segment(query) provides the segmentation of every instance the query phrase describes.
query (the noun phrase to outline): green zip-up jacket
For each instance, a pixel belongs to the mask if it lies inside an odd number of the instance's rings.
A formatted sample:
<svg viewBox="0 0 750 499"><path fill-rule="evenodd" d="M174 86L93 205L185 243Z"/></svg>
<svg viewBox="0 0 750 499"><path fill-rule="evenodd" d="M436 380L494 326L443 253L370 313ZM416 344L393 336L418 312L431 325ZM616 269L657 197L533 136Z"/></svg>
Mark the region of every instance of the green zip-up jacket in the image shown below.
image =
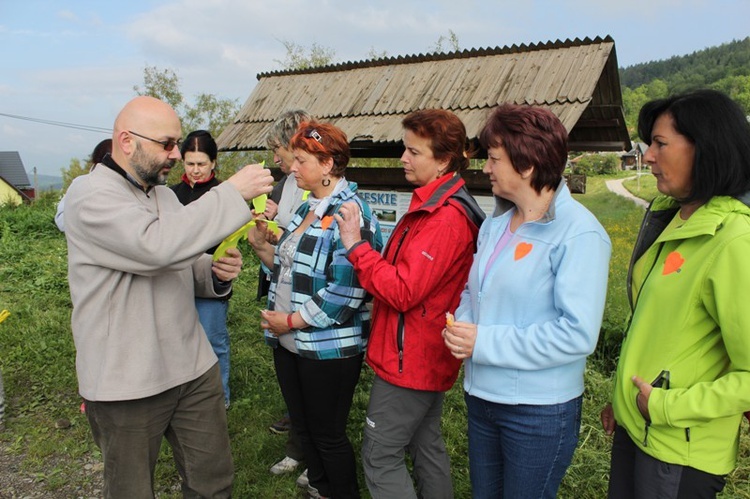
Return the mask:
<svg viewBox="0 0 750 499"><path fill-rule="evenodd" d="M717 196L701 207L679 228L664 229L676 214L678 205L670 198L660 196L654 200L644 219L630 265L628 288L632 311L631 321L624 341L616 373L613 403L616 421L644 452L664 462L688 466L717 475L727 474L735 467L742 413L750 408L750 303L747 298L750 287L750 207L731 197ZM637 388L630 379L635 375L662 387L652 390L648 403L651 422L647 422L636 407Z"/></svg>

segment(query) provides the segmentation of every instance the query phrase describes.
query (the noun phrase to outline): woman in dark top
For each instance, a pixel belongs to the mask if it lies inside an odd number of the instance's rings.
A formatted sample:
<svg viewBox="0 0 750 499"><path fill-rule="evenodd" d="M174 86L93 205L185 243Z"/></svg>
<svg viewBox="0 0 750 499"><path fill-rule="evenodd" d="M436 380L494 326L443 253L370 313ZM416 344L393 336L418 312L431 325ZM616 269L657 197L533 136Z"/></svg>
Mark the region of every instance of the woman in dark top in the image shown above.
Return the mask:
<svg viewBox="0 0 750 499"><path fill-rule="evenodd" d="M181 203L186 205L198 199L212 188L220 183L215 174L215 169L217 165L217 145L210 133L204 130L192 131L186 138L181 148L185 172L180 183L172 187ZM226 324L229 297L218 299L212 299L195 297L195 302L201 324L205 331L215 353L218 357L225 397L225 404L228 409L230 402L230 393L228 384L230 360L230 344L229 335ZM215 248L211 248L207 252L212 254Z"/></svg>

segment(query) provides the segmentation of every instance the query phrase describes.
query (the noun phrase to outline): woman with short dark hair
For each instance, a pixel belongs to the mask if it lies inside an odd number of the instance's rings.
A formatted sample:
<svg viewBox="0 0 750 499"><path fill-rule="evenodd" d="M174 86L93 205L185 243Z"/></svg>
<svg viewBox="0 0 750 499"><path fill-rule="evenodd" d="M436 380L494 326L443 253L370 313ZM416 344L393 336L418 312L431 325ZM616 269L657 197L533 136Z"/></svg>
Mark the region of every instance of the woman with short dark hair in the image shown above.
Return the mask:
<svg viewBox="0 0 750 499"><path fill-rule="evenodd" d="M725 486L725 477L736 465L740 423L743 411L750 410L750 312L744 292L750 287L750 211L748 195L750 188L750 126L740 106L718 91L702 90L649 102L640 111L638 130L649 147L644 155L662 195L653 200L645 216L631 259L627 287L632 313L618 362L612 403L602 411L602 423L608 435L614 432L609 489L609 498L652 498L715 497Z"/></svg>
<svg viewBox="0 0 750 499"><path fill-rule="evenodd" d="M478 247L453 325L449 323L443 333L446 344L456 358L464 360L464 386L468 417L469 459L473 497L554 498L578 442L586 357L595 350L604 309L611 247L608 236L596 218L573 198L562 177L566 165L567 133L559 119L547 109L506 104L498 107L489 117L478 139L489 155L483 171L489 175L497 210L480 228Z"/></svg>

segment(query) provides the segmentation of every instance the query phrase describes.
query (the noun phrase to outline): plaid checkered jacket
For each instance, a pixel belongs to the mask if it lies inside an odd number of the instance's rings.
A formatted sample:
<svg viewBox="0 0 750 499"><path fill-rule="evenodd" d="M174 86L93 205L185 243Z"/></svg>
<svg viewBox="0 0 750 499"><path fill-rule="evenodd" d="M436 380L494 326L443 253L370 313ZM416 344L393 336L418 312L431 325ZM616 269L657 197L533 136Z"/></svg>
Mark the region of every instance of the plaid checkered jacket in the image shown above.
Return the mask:
<svg viewBox="0 0 750 499"><path fill-rule="evenodd" d="M344 202L357 201L361 211L361 236L380 252L383 245L378 221L367 204L356 195L357 183L349 182L347 187L332 199L328 209L323 217L314 221L301 236L292 266L292 292L291 299L293 310L300 312L310 327L293 331L298 352L301 357L317 359L329 359L350 357L364 352L370 329L370 313L365 303L372 298L361 286L353 267L346 257L346 250L341 242L337 224L333 216ZM269 310L274 310L276 290L280 269L278 253L274 257L274 267L268 295ZM284 239L299 226L309 211L309 205L305 202L300 207L279 242L279 247ZM265 330L266 342L274 348L278 346L278 339Z"/></svg>

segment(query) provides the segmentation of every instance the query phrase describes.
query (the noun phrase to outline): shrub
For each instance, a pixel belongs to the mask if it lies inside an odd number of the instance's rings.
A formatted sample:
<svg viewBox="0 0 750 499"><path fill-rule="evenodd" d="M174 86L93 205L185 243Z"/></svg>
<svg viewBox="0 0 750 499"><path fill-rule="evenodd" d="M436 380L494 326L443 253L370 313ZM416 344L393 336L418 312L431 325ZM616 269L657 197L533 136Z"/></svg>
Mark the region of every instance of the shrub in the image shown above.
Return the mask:
<svg viewBox="0 0 750 499"><path fill-rule="evenodd" d="M620 160L616 154L610 153L605 154L596 154L586 155L580 158L572 167L572 173L576 174L597 175L611 174L616 173L619 169Z"/></svg>

